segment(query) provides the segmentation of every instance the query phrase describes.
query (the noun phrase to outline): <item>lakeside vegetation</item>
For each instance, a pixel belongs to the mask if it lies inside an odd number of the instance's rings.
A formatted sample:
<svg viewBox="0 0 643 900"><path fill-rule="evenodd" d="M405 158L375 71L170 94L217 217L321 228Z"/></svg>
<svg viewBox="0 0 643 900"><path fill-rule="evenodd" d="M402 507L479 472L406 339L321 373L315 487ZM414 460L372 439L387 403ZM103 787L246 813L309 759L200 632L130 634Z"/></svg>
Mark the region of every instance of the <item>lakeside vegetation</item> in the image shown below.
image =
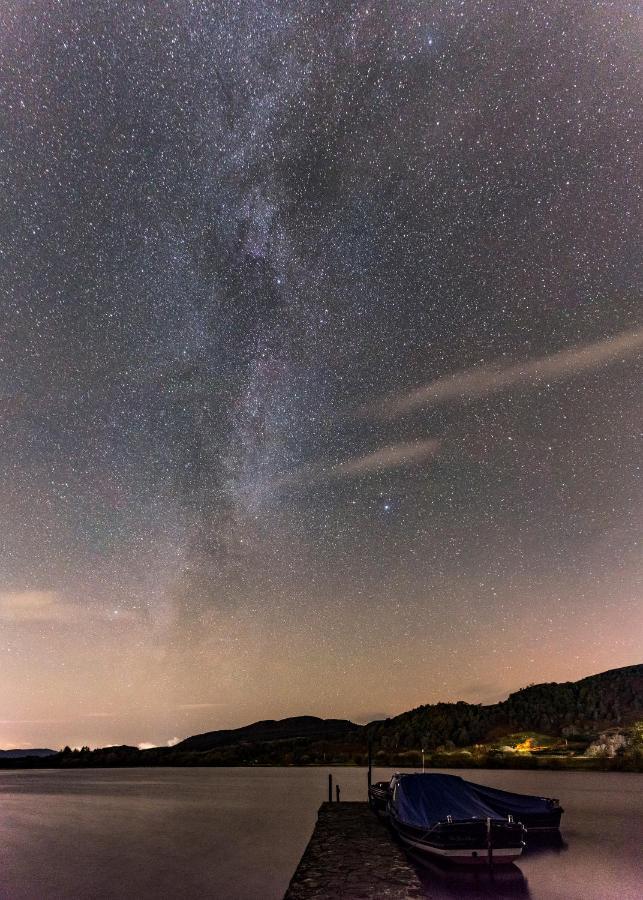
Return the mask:
<svg viewBox="0 0 643 900"><path fill-rule="evenodd" d="M643 772L643 720L628 728L601 735L574 735L572 739L561 739L554 736L523 732L505 736L501 740L457 749L449 743L430 752L415 748L406 750L373 748L372 761L374 766L394 768L420 768L424 762L425 768L491 768L620 771ZM358 732L340 741L326 740L313 741L303 738L258 743L246 742L202 752L177 751L172 748L155 748L142 751L132 747L65 749L54 757L32 761L35 766L57 768L102 767L178 766L365 766L368 762L368 747L363 734ZM16 767L19 761L11 759L6 766ZM623 741L612 741L618 735L622 736Z"/></svg>
<svg viewBox="0 0 643 900"><path fill-rule="evenodd" d="M164 747L142 751L132 747L65 749L54 756L43 758L6 759L0 762L1 768L66 768L106 767L179 766L365 766L368 761L368 750L362 739L340 743L329 741L311 743L305 739L257 744L235 745L201 753L171 751ZM643 721L624 732L627 742L614 753L607 747L601 751L588 753L591 743L582 748L569 743L564 747L553 737L546 738L550 746L537 750L517 750L509 744L497 745L475 745L468 748L439 748L430 753L415 749L400 751L376 749L372 756L373 766L395 768L420 768L424 762L425 768L454 769L461 768L586 770L643 772Z"/></svg>

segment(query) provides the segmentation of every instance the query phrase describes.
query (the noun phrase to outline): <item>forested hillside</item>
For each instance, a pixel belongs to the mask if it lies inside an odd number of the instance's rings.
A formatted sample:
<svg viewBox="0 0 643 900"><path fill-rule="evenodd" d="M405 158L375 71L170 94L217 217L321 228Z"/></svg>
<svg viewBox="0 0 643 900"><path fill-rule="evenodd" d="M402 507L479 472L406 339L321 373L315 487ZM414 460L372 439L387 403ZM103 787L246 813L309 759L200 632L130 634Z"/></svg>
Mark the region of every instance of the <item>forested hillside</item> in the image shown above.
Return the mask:
<svg viewBox="0 0 643 900"><path fill-rule="evenodd" d="M460 747L486 741L519 731L532 731L561 736L600 732L603 728L627 725L643 717L643 664L608 671L573 682L530 685L510 695L507 700L493 705L485 706L462 702L425 705L380 723L372 723L367 727L375 743L384 748L404 750L422 747L429 750L450 744Z"/></svg>

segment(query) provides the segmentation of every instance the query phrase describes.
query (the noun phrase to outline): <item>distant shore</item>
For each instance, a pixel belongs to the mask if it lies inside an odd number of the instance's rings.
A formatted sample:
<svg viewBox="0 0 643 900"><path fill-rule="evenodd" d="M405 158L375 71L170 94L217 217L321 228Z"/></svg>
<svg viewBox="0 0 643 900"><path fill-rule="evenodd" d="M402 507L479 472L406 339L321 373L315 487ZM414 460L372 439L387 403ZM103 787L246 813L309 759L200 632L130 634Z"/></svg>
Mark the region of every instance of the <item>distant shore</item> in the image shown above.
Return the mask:
<svg viewBox="0 0 643 900"><path fill-rule="evenodd" d="M60 754L50 757L26 757L0 760L0 770L74 770L92 768L146 768L150 767L177 768L342 768L366 768L367 763L363 761L334 760L299 763L276 761L234 761L216 762L203 759L185 759L168 756L162 758L147 756L151 751L140 751L135 754L124 754L108 760L102 751L92 751L87 755L62 759ZM578 757L565 758L557 757L544 757L536 758L520 757L509 760L464 758L459 754L453 754L453 758L444 757L437 763L425 763L424 769L428 772L447 769L478 769L482 771L514 770L588 772L643 772L643 764L638 760L620 758ZM374 760L373 768L422 770L421 763L415 764L406 759L393 758L385 760Z"/></svg>

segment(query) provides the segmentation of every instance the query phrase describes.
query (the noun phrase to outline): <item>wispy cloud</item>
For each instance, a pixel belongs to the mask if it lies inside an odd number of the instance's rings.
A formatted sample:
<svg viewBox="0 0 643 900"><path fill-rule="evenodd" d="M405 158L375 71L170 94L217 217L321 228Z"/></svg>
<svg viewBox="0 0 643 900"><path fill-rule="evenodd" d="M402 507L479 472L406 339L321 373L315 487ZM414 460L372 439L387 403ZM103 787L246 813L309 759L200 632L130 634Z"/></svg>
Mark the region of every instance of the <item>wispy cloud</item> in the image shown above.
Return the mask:
<svg viewBox="0 0 643 900"><path fill-rule="evenodd" d="M64 602L56 592L44 590L26 590L15 592L0 592L0 621L12 623L47 622L69 622L77 618L78 610L74 605Z"/></svg>
<svg viewBox="0 0 643 900"><path fill-rule="evenodd" d="M140 750L144 750L153 749L163 745L153 743L144 741L137 744L137 748ZM176 736L169 739L165 742L165 746L170 747L176 746L183 739Z"/></svg>
<svg viewBox="0 0 643 900"><path fill-rule="evenodd" d="M221 705L221 704L210 702L204 702L200 703L189 703L179 704L176 709L189 710L194 710L210 708L215 707Z"/></svg>
<svg viewBox="0 0 643 900"><path fill-rule="evenodd" d="M350 457L338 462L317 463L303 468L280 480L280 485L307 485L360 477L366 475L410 467L431 459L438 453L440 445L438 440L430 438L395 444L391 444L376 450Z"/></svg>
<svg viewBox="0 0 643 900"><path fill-rule="evenodd" d="M26 725L41 724L62 724L75 721L71 719L46 719L0 719L0 725L21 725L28 724Z"/></svg>
<svg viewBox="0 0 643 900"><path fill-rule="evenodd" d="M449 401L466 401L486 397L518 385L536 387L544 383L558 381L576 376L614 362L623 361L636 355L643 349L643 328L623 332L604 340L504 367L494 366L483 366L472 368L432 382L407 393L393 395L362 410L362 414L376 418L392 420L421 408L436 406Z"/></svg>
<svg viewBox="0 0 643 900"><path fill-rule="evenodd" d="M326 470L328 477L335 479L340 479L360 476L366 474L408 467L424 461L436 455L439 449L439 441L432 439L425 439L410 442L390 445L339 463Z"/></svg>

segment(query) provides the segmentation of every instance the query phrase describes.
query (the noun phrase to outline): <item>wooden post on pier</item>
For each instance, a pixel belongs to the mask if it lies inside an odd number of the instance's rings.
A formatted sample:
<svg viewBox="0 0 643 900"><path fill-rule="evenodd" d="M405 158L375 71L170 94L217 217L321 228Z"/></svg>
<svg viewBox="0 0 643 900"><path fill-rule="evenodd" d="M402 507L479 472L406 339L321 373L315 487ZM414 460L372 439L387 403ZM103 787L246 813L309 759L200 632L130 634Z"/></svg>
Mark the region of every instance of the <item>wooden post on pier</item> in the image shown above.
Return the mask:
<svg viewBox="0 0 643 900"><path fill-rule="evenodd" d="M368 773L367 775L368 789L370 789L372 782L372 738L369 734L368 743Z"/></svg>
<svg viewBox="0 0 643 900"><path fill-rule="evenodd" d="M333 782L332 775L330 772L328 775L328 802L332 804L333 798Z"/></svg>
<svg viewBox="0 0 643 900"><path fill-rule="evenodd" d="M340 786L338 785L336 785L336 802L339 803L340 801Z"/></svg>

